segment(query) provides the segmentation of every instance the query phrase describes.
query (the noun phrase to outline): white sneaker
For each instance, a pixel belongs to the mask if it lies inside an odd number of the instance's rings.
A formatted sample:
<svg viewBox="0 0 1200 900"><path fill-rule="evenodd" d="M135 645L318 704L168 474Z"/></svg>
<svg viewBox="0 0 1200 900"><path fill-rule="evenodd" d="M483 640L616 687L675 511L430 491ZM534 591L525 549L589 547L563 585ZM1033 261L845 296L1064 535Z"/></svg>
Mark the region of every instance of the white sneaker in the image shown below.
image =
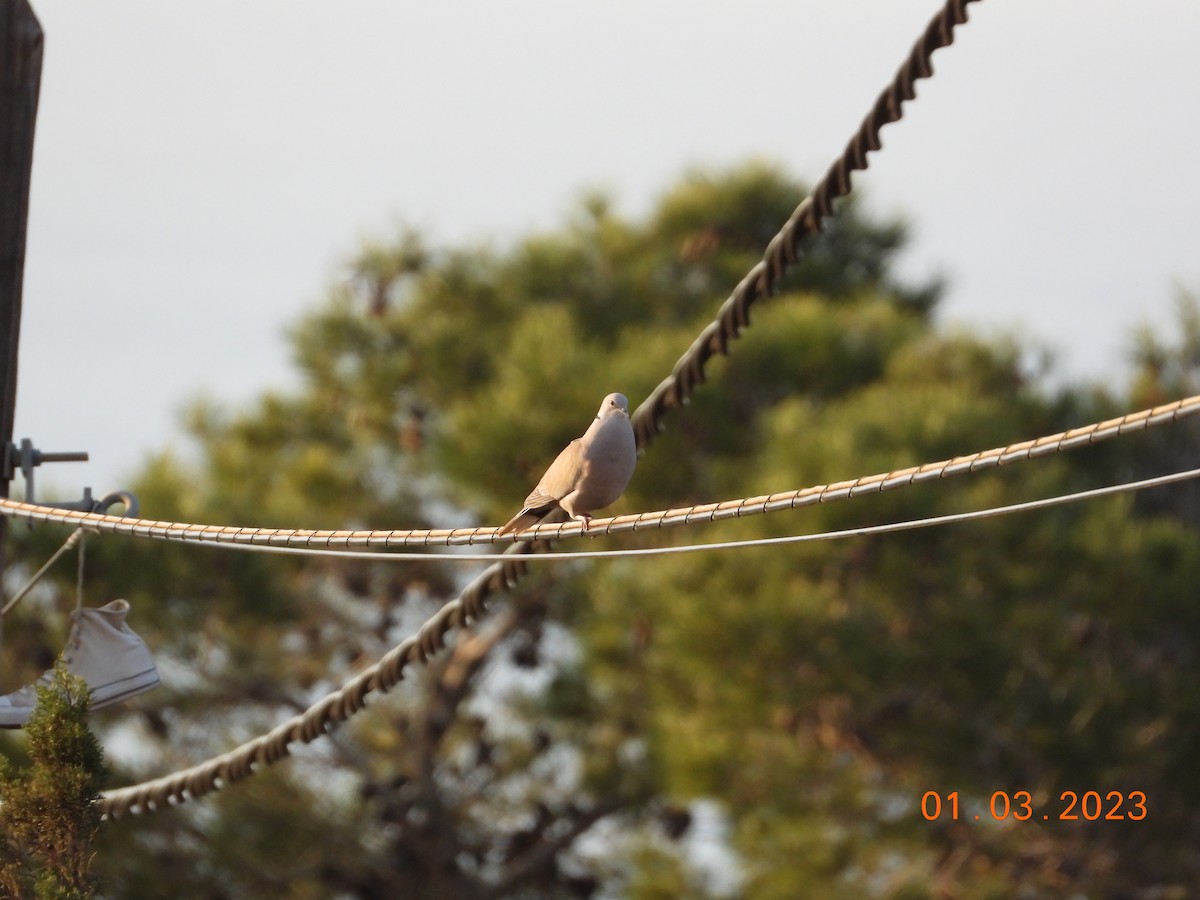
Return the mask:
<svg viewBox="0 0 1200 900"><path fill-rule="evenodd" d="M131 607L126 600L117 599L100 608L81 608L72 613L74 621L62 658L69 672L84 679L93 692L92 710L99 709L146 691L159 684L159 676L151 654L144 642L124 621ZM36 684L51 684L54 670L48 670L37 681L0 698L0 728L24 727L37 702Z"/></svg>

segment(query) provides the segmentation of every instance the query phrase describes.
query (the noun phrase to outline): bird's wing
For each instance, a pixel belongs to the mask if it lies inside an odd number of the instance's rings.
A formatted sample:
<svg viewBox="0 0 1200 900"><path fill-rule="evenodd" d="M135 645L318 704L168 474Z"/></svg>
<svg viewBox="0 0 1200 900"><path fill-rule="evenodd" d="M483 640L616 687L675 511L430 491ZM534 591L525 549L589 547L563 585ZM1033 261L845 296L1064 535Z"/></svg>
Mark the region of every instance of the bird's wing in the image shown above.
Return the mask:
<svg viewBox="0 0 1200 900"><path fill-rule="evenodd" d="M525 500L522 510L496 533L497 538L513 531L521 531L536 523L554 508L558 502L574 490L581 475L584 456L582 439L575 439L564 449L549 467L536 487Z"/></svg>
<svg viewBox="0 0 1200 900"><path fill-rule="evenodd" d="M532 510L556 503L576 489L582 473L585 451L582 438L571 441L551 464L535 488L524 501L525 510Z"/></svg>

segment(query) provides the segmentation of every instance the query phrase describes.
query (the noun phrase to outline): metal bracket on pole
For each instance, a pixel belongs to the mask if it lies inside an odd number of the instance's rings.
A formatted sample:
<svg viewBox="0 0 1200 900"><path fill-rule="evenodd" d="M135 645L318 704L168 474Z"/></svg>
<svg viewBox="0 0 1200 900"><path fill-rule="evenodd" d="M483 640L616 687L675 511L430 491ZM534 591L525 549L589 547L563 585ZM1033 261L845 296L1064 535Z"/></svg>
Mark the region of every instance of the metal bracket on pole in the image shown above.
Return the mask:
<svg viewBox="0 0 1200 900"><path fill-rule="evenodd" d="M37 503L34 486L34 468L48 462L89 461L88 452L45 452L35 448L31 439L24 437L19 445L9 441L4 449L3 458L0 462L0 478L11 480L19 470L25 482L25 503ZM64 502L44 502L40 505L63 509L79 510L87 512L106 512L109 507L122 503L126 507L124 515L137 517L138 503L134 495L126 491L112 493L98 501L92 498L91 487L85 487L83 500Z"/></svg>

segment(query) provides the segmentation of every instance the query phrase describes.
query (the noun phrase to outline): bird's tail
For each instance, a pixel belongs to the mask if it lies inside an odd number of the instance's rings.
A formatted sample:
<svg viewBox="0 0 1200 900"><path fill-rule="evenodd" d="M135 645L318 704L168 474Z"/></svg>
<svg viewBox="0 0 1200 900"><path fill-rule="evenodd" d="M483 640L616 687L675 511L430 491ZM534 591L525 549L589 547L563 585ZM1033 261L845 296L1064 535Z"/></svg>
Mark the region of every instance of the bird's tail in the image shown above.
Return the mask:
<svg viewBox="0 0 1200 900"><path fill-rule="evenodd" d="M524 530L536 524L542 517L535 512L526 509L521 512L496 532L495 538L498 538L510 533L519 532Z"/></svg>

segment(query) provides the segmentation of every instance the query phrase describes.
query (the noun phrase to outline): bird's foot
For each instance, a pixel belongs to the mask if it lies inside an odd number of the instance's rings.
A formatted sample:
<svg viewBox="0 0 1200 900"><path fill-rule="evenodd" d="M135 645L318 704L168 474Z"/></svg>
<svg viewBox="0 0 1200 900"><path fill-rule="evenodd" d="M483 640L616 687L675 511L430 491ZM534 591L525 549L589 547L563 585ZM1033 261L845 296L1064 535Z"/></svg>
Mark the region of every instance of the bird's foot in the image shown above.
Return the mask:
<svg viewBox="0 0 1200 900"><path fill-rule="evenodd" d="M590 526L592 517L589 515L581 514L575 517L582 523L582 533L586 533Z"/></svg>

